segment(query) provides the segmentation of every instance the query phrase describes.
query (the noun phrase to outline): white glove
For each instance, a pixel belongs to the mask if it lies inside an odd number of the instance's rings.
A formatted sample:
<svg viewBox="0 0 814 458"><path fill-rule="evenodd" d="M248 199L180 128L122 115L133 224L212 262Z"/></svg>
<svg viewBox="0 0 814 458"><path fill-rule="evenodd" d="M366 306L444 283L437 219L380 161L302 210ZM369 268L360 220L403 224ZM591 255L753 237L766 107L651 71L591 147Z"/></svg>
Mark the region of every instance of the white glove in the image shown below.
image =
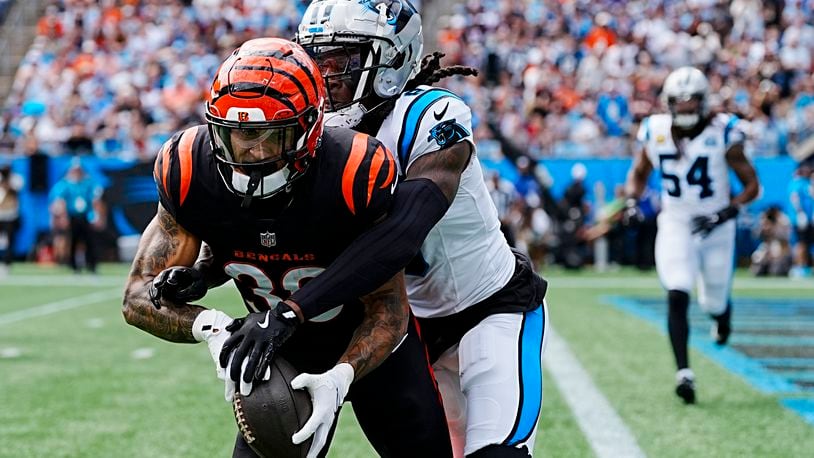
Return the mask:
<svg viewBox="0 0 814 458"><path fill-rule="evenodd" d="M235 391L235 383L226 374L230 373L232 361L234 356L234 352L229 355L229 360L227 366L223 371L224 377L221 378L225 381L226 387L225 397L226 401L231 403L234 397ZM243 396L247 396L250 394L253 387L253 383L244 381L245 370L249 359L244 359L241 366L240 385L240 394ZM268 366L262 380L266 381L270 379L271 373L271 368ZM216 356L212 355L216 360L216 364L219 364ZM219 344L222 348L223 343Z"/></svg>
<svg viewBox="0 0 814 458"><path fill-rule="evenodd" d="M216 366L216 372L218 379L225 381L225 397L227 402L231 402L234 396L235 390L234 382L230 378L226 376L226 371L220 365L219 358L223 344L227 340L231 333L225 329L233 320L231 317L220 311L213 309L207 309L200 313L196 318L193 324L192 331L193 337L198 341L206 341L210 354L214 361Z"/></svg>
<svg viewBox="0 0 814 458"><path fill-rule="evenodd" d="M341 363L324 373L320 374L301 374L292 380L291 385L294 389L307 389L311 397L313 409L312 414L303 427L292 436L292 442L299 445L313 435L314 437L306 458L315 458L324 446L335 418L336 411L342 404L355 375L353 367L347 363Z"/></svg>

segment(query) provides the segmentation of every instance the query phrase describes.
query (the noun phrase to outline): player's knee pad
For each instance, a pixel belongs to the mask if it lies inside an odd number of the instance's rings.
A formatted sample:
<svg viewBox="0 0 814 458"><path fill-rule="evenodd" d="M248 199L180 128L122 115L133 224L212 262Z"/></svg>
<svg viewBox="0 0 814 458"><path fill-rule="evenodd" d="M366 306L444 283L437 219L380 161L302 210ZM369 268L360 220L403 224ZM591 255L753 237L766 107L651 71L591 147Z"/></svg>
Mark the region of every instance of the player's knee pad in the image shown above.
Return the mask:
<svg viewBox="0 0 814 458"><path fill-rule="evenodd" d="M490 445L480 449L473 453L466 456L466 458L530 458L531 456L527 447L523 446L519 448L507 445Z"/></svg>

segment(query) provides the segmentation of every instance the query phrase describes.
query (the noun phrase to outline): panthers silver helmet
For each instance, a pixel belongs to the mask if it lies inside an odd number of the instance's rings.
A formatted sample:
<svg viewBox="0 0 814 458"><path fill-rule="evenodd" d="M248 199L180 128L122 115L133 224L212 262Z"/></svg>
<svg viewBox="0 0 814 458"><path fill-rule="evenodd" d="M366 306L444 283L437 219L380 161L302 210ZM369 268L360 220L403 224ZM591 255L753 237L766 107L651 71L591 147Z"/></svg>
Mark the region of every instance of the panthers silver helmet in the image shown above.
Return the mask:
<svg viewBox="0 0 814 458"><path fill-rule="evenodd" d="M693 129L709 115L708 101L710 89L709 81L701 70L693 67L685 66L677 69L670 73L665 80L663 87L662 96L663 101L671 113L673 126L685 130Z"/></svg>
<svg viewBox="0 0 814 458"><path fill-rule="evenodd" d="M400 95L409 80L415 76L419 70L423 48L421 17L408 0L317 0L309 5L298 28L296 41L303 46L318 63L329 90L326 125L353 127L357 125L365 114L373 110L386 99Z"/></svg>

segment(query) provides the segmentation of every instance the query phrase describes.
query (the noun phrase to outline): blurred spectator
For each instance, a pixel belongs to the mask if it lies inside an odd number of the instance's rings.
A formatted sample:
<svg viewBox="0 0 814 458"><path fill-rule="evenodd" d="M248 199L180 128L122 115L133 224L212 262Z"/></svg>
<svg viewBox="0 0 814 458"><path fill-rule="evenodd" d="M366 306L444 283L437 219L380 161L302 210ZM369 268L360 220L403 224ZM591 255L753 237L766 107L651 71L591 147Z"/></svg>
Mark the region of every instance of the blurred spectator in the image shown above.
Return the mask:
<svg viewBox="0 0 814 458"><path fill-rule="evenodd" d="M72 127L70 136L64 143L66 153L73 156L93 154L93 141L86 131L86 126L81 123L77 123Z"/></svg>
<svg viewBox="0 0 814 458"><path fill-rule="evenodd" d="M11 265L14 255L13 250L16 231L19 227L20 216L19 205L19 193L20 185L16 175L12 174L10 166L6 165L0 167L0 252L4 253L3 258L3 262L0 266L0 278L7 274Z"/></svg>
<svg viewBox="0 0 814 458"><path fill-rule="evenodd" d="M527 156L521 156L517 158L516 164L518 172L517 181L514 182L514 186L518 194L522 197L527 199L533 196L539 196L540 189L532 167L532 163Z"/></svg>
<svg viewBox="0 0 814 458"><path fill-rule="evenodd" d="M581 268L587 261L587 246L582 237L582 233L585 229L586 220L589 210L589 206L586 199L586 190L584 184L587 172L585 165L581 163L577 163L572 166L571 173L572 182L568 185L560 202L560 212L564 217L560 222L559 231L560 253L562 263L568 268Z"/></svg>
<svg viewBox="0 0 814 458"><path fill-rule="evenodd" d="M81 265L78 256L80 243L84 248L84 265L91 273L95 273L97 260L93 232L101 229L104 221L104 212L102 207L101 198L103 190L99 184L85 172L78 157L72 160L69 169L63 179L56 183L51 192L52 210L55 219L67 215L69 228L70 248L68 263L75 273L79 273Z"/></svg>
<svg viewBox="0 0 814 458"><path fill-rule="evenodd" d="M772 206L762 213L760 218L759 235L761 243L751 257L752 262L750 269L755 276L788 276L792 263L792 257L789 242L791 234L791 224L787 216L782 213L779 207Z"/></svg>
<svg viewBox="0 0 814 458"><path fill-rule="evenodd" d="M814 224L812 220L814 216L814 181L814 174L812 174L812 167L807 163L802 163L798 167L789 185L789 216L794 223L795 229L794 264L791 274L794 277L807 277L811 275L811 267L810 250L814 241Z"/></svg>
<svg viewBox="0 0 814 458"><path fill-rule="evenodd" d="M493 202L495 205L500 223L500 229L510 246L515 247L516 243L514 232L509 219L512 203L518 198L518 194L514 186L510 181L502 179L498 172L492 171L488 173L487 187Z"/></svg>

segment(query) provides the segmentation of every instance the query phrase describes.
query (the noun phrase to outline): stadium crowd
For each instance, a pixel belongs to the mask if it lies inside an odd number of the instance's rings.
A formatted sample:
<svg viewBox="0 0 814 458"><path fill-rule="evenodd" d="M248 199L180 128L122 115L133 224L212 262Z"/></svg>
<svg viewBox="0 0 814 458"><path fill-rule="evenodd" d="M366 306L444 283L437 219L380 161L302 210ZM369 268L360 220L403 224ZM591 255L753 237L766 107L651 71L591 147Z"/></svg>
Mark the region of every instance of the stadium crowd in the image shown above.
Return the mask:
<svg viewBox="0 0 814 458"><path fill-rule="evenodd" d="M496 186L505 225L521 245L544 256L547 247L573 247L556 253L556 261L579 265L593 257L581 234L598 215L602 202L611 201L618 190L585 189L576 183L560 200L547 193L547 173L535 164L542 159L568 157L623 157L631 154L639 120L662 107L658 95L667 72L681 65L701 66L712 83L712 108L734 112L747 121L748 155L809 157L814 147L814 2L807 0L778 1L736 0L647 1L469 0L454 5L435 33L439 49L446 54L444 65L460 64L479 68L480 77L444 80L472 106L479 153L487 159L511 158L516 167L518 179ZM171 132L202 121L202 100L219 60L246 39L261 36L292 37L308 0L56 0L48 7L37 27L37 37L21 64L0 118L0 154L23 155L33 141L46 155L85 154L150 162ZM612 260L648 265L651 261L638 255L620 261L623 255L611 255ZM645 215L655 217L658 204L647 201ZM584 170L571 173L575 182L584 180Z"/></svg>
<svg viewBox="0 0 814 458"><path fill-rule="evenodd" d="M39 22L37 38L20 66L0 124L0 148L21 148L20 138L32 134L49 154L93 153L98 156L150 160L171 133L187 125L200 122L204 91L223 56L248 39L259 36L292 36L308 1L274 0L114 1L65 0L53 2Z"/></svg>
<svg viewBox="0 0 814 458"><path fill-rule="evenodd" d="M771 156L792 153L814 132L814 61L814 2L741 0L641 1L471 0L458 4L439 34L438 42L449 63L469 65L483 70L481 80L462 80L456 89L467 96L483 121L501 135L527 147L528 154L535 159L563 156L629 156L636 126L643 117L661 108L658 98L664 78L673 69L688 64L704 69L712 85L712 106L738 114L749 123L752 135L746 149L751 156ZM480 134L487 137L496 133L483 129Z"/></svg>

